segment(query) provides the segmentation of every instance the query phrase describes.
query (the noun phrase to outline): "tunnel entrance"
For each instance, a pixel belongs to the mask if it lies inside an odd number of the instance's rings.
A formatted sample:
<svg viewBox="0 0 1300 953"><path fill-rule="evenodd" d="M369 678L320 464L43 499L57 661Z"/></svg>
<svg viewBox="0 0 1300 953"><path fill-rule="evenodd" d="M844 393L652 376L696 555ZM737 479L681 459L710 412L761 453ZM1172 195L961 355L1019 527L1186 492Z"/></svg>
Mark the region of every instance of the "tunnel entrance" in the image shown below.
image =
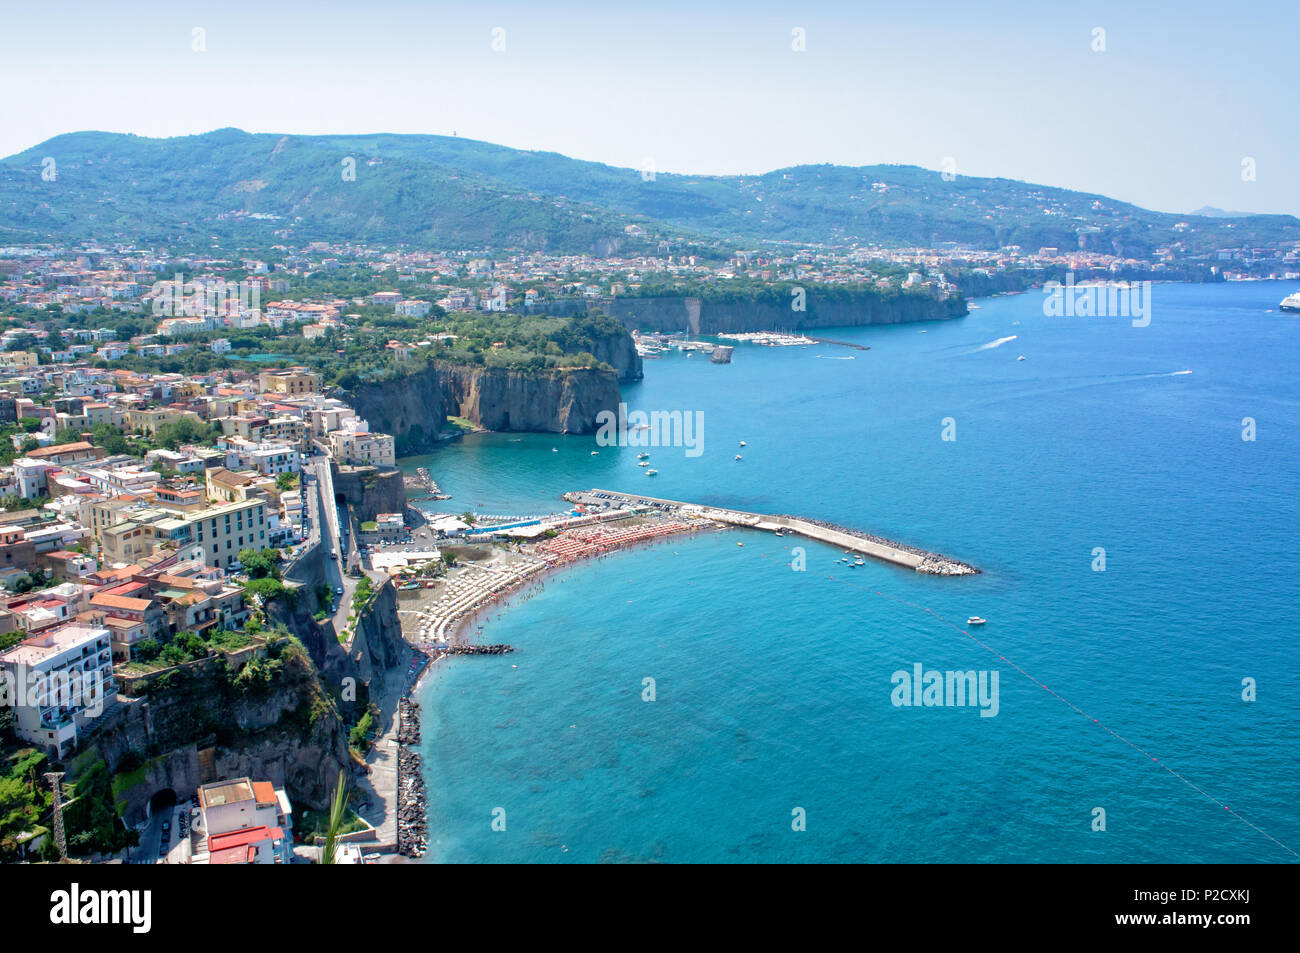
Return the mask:
<svg viewBox="0 0 1300 953"><path fill-rule="evenodd" d="M161 812L166 812L175 806L178 801L175 791L170 788L165 788L156 792L150 799L148 809L148 816L152 817Z"/></svg>

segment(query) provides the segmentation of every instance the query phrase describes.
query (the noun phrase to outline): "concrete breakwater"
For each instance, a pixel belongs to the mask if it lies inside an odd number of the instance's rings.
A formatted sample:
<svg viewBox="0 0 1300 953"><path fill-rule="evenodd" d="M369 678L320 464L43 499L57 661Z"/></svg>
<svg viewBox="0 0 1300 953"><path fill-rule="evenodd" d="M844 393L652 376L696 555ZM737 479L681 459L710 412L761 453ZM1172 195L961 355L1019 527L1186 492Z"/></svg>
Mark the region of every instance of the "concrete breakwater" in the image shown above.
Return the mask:
<svg viewBox="0 0 1300 953"><path fill-rule="evenodd" d="M405 696L399 702L398 710L397 807L396 817L397 841L397 853L413 858L422 856L427 848L427 804L421 757L407 746L419 745L420 740L419 705Z"/></svg>
<svg viewBox="0 0 1300 953"><path fill-rule="evenodd" d="M869 346L856 343L833 339L817 337L810 338L815 342L828 345L839 346L864 351L870 350Z"/></svg>
<svg viewBox="0 0 1300 953"><path fill-rule="evenodd" d="M963 561L823 521L794 516L761 514L606 490L594 489L590 491L565 494L565 499L591 507L616 506L657 509L661 512L670 511L687 518L705 519L724 524L785 534L792 533L926 574L950 576L979 574L980 570Z"/></svg>

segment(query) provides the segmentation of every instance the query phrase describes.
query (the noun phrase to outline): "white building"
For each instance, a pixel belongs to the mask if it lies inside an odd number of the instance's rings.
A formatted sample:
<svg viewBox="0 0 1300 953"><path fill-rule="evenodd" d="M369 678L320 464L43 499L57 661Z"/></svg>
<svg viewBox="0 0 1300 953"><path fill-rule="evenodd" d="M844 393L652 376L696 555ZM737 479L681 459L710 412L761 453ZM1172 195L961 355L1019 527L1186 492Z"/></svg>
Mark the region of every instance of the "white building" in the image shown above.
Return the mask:
<svg viewBox="0 0 1300 953"><path fill-rule="evenodd" d="M400 315L421 318L428 315L432 305L426 301L415 299L402 300L395 304L395 312Z"/></svg>
<svg viewBox="0 0 1300 953"><path fill-rule="evenodd" d="M43 632L22 642L0 655L0 666L6 703L15 707L15 733L22 739L44 749L54 758L61 759L76 748L79 734L116 702L116 685L113 675L110 635L107 628L68 625Z"/></svg>
<svg viewBox="0 0 1300 953"><path fill-rule="evenodd" d="M200 817L196 831L202 835L202 845L193 856L192 863L217 865L238 864L288 864L292 857L292 809L285 791L265 781L253 781L246 777L203 785L198 790Z"/></svg>

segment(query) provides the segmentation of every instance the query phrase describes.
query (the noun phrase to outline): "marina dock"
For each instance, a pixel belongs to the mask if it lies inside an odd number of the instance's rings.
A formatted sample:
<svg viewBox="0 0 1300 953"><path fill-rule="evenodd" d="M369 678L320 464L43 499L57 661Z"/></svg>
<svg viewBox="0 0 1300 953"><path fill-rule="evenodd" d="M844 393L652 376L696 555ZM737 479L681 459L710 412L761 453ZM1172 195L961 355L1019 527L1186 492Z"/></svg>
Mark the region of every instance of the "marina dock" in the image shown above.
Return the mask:
<svg viewBox="0 0 1300 953"><path fill-rule="evenodd" d="M602 489L564 494L566 500L590 506L611 505L627 507L645 507L724 524L772 532L791 533L925 574L952 576L978 574L980 570L962 561L911 546L820 521L785 514L769 515Z"/></svg>

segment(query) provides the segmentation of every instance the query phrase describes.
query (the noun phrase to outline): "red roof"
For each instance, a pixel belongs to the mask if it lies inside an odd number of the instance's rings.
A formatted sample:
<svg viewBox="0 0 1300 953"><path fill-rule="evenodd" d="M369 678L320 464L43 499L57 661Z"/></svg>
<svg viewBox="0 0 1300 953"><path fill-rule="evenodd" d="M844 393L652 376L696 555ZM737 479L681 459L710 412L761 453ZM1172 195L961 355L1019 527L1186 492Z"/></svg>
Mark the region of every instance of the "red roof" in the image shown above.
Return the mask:
<svg viewBox="0 0 1300 953"><path fill-rule="evenodd" d="M102 594L125 597L129 597L143 589L147 589L147 585L143 582L131 581L130 581L102 591Z"/></svg>
<svg viewBox="0 0 1300 953"><path fill-rule="evenodd" d="M269 828L264 826L243 829L226 833L208 836L209 853L214 854L234 848L255 845L268 839L273 840L283 838L283 830L278 827Z"/></svg>

